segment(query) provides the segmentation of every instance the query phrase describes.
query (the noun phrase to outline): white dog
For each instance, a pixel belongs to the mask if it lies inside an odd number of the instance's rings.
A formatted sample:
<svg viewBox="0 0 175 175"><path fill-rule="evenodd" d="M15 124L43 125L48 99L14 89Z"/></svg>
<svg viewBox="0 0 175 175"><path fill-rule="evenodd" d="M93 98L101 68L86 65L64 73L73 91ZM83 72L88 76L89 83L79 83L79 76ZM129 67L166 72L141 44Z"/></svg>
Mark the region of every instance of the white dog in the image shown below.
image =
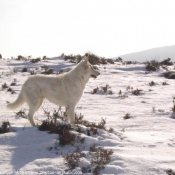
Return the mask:
<svg viewBox="0 0 175 175"><path fill-rule="evenodd" d="M38 110L42 103L45 98L49 100L51 102L59 106L63 106L66 108L67 114L67 118L66 120L71 123L74 123L75 119L75 117L74 110L82 95L85 87L90 77L94 77L95 78L100 74L98 71L94 70L92 65L88 62L88 57L85 57L77 66L67 73L55 76L39 75L34 75L28 78L22 87L22 89L18 97L14 103L7 104L7 108L13 110L19 107L24 103L26 102L28 104L29 108L28 118L32 126L35 126L35 121L34 123L33 117L34 113Z"/></svg>

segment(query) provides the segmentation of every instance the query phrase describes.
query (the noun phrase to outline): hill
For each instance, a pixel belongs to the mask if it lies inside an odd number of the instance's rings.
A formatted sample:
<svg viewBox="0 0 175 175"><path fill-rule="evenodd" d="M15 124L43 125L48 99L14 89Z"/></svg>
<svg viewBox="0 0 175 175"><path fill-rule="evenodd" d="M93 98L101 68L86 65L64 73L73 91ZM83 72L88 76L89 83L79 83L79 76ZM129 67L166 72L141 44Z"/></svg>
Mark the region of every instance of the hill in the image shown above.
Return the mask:
<svg viewBox="0 0 175 175"><path fill-rule="evenodd" d="M122 55L120 57L124 60L128 61L132 61L145 62L145 61L154 60L161 61L168 58L171 58L172 61L175 62L175 45L171 46L170 46L155 48L151 49L138 52Z"/></svg>

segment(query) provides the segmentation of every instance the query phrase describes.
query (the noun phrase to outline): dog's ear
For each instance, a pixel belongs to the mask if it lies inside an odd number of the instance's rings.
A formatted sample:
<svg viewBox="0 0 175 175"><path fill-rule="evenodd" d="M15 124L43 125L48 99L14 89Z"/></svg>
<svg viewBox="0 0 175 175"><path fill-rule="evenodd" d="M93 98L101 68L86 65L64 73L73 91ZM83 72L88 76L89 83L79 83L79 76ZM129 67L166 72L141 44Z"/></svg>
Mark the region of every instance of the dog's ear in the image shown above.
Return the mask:
<svg viewBox="0 0 175 175"><path fill-rule="evenodd" d="M89 58L89 56L86 56L84 59L85 64L88 64Z"/></svg>
<svg viewBox="0 0 175 175"><path fill-rule="evenodd" d="M83 59L83 64L85 69L89 68L88 67L88 63L89 57L87 56L86 55Z"/></svg>

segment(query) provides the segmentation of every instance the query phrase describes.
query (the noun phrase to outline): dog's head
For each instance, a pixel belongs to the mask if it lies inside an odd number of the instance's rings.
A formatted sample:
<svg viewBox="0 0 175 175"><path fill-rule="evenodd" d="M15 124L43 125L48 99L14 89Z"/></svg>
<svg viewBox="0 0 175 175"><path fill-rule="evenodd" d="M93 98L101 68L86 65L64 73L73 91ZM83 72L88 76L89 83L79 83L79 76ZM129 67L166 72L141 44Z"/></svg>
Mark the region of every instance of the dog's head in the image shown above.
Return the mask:
<svg viewBox="0 0 175 175"><path fill-rule="evenodd" d="M87 56L81 61L80 65L81 64L83 68L86 75L90 77L88 78L92 77L93 78L97 78L98 74L99 75L101 74L96 70L94 68L89 62L89 57Z"/></svg>

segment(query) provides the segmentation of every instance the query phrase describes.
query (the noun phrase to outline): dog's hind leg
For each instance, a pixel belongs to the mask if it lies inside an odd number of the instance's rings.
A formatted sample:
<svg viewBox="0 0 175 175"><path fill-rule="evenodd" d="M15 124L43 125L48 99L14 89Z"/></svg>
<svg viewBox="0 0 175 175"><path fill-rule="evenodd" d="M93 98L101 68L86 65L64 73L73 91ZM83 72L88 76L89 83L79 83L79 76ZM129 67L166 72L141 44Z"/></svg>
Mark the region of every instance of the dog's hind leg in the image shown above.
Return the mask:
<svg viewBox="0 0 175 175"><path fill-rule="evenodd" d="M32 126L35 126L35 121L34 123L33 117L36 111L38 110L42 103L44 99L41 93L41 92L40 88L36 85L34 85L25 89L26 90L25 93L25 98L27 103L29 107L29 109L28 118Z"/></svg>
<svg viewBox="0 0 175 175"><path fill-rule="evenodd" d="M68 105L67 109L66 107L67 111L67 116L70 123L73 124L75 123L75 111L74 113L75 107L71 105Z"/></svg>
<svg viewBox="0 0 175 175"><path fill-rule="evenodd" d="M36 102L35 100L36 103L35 104L33 103L29 105L29 109L28 118L32 126L35 126L35 123L33 117L36 111L38 110L42 103L44 99L42 98L38 98Z"/></svg>

